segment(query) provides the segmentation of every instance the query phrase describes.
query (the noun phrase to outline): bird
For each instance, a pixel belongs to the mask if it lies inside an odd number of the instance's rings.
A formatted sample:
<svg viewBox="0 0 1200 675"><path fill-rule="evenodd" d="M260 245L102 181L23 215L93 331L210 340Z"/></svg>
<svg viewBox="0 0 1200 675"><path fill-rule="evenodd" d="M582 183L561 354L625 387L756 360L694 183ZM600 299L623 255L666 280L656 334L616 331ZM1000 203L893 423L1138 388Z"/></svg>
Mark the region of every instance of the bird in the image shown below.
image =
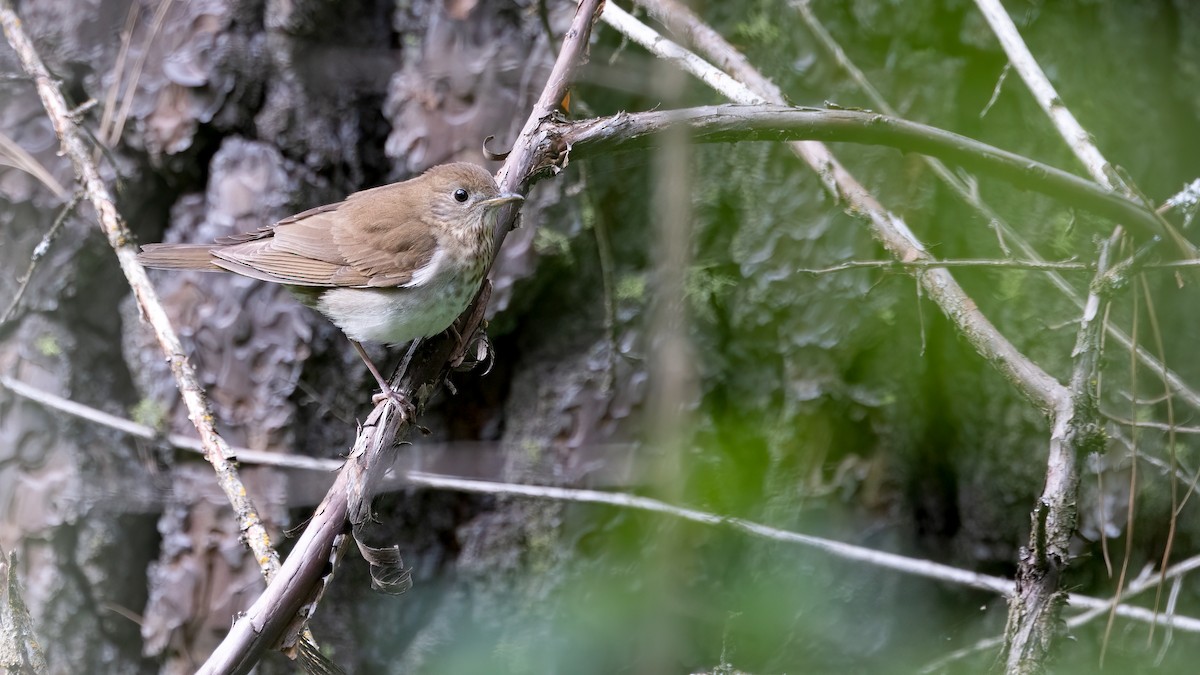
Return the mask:
<svg viewBox="0 0 1200 675"><path fill-rule="evenodd" d="M523 195L502 191L488 171L475 164L459 162L435 166L415 178L353 193L342 201L313 208L251 232L224 237L207 244L158 243L143 245L136 259L149 268L227 272L284 286L304 304L324 315L346 335L382 390L372 398L375 403L387 398L411 409L404 397L392 389L363 348L364 341L393 346L445 332L466 308L480 286L494 256L494 231L500 207L524 201Z"/></svg>

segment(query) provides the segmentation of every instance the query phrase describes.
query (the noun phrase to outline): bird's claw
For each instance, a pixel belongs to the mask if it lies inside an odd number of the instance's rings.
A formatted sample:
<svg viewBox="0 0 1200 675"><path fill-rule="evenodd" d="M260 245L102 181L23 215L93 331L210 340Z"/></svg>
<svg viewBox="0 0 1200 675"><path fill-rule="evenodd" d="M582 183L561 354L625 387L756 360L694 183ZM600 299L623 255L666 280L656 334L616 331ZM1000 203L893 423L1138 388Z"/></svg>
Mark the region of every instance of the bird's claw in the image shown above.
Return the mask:
<svg viewBox="0 0 1200 675"><path fill-rule="evenodd" d="M402 393L390 387L386 387L383 391L377 393L372 396L372 403L376 405L389 400L403 413L408 420L415 420L417 411L416 407L408 397Z"/></svg>

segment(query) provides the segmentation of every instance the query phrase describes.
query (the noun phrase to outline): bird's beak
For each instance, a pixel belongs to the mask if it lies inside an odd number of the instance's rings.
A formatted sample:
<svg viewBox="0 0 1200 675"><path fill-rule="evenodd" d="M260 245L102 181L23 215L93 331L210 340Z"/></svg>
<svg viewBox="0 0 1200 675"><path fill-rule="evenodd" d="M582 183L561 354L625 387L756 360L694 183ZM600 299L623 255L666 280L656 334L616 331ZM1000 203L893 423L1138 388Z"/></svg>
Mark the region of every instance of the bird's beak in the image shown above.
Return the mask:
<svg viewBox="0 0 1200 675"><path fill-rule="evenodd" d="M478 204L486 209L493 209L508 204L513 203L524 202L524 196L514 193L503 193L495 197L482 201Z"/></svg>

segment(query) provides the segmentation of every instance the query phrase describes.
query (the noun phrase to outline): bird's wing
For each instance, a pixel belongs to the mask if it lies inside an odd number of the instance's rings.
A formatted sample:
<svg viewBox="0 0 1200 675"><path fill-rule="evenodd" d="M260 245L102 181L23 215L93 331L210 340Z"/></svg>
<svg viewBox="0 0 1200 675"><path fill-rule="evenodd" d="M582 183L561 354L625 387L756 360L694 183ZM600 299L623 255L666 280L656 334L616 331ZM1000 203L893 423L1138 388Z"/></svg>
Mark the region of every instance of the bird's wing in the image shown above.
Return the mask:
<svg viewBox="0 0 1200 675"><path fill-rule="evenodd" d="M395 184L369 190L369 199L359 199L366 193L358 193L348 198L338 213L338 221L332 228L332 238L341 261L366 278L368 287L389 287L421 285L431 276L440 262L436 229L424 219L429 216L411 202L405 184Z"/></svg>
<svg viewBox="0 0 1200 675"><path fill-rule="evenodd" d="M357 199L361 192L342 202L318 207L290 217L257 232L224 238L212 251L214 265L242 275L270 282L317 287L389 287L418 285L431 276L440 261L435 258L437 240L433 230L423 223L405 223L403 200L381 199L376 187L370 200Z"/></svg>
<svg viewBox="0 0 1200 675"><path fill-rule="evenodd" d="M223 238L212 251L215 265L236 273L269 282L316 287L366 287L370 279L354 268L338 253L332 233L340 220L338 210L345 202L315 208L285 219L259 231Z"/></svg>

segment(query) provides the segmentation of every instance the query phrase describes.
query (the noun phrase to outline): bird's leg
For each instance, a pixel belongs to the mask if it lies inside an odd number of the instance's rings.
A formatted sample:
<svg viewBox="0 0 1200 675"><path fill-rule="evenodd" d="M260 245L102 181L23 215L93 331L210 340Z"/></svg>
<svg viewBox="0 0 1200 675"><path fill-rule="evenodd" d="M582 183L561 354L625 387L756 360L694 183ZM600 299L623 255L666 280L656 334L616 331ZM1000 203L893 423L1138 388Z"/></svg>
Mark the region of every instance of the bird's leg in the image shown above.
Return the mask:
<svg viewBox="0 0 1200 675"><path fill-rule="evenodd" d="M375 378L381 389L381 393L373 395L372 402L376 405L384 399L389 399L408 414L410 420L415 418L415 406L400 392L393 389L374 364L360 343L355 340L350 340L350 342Z"/></svg>

